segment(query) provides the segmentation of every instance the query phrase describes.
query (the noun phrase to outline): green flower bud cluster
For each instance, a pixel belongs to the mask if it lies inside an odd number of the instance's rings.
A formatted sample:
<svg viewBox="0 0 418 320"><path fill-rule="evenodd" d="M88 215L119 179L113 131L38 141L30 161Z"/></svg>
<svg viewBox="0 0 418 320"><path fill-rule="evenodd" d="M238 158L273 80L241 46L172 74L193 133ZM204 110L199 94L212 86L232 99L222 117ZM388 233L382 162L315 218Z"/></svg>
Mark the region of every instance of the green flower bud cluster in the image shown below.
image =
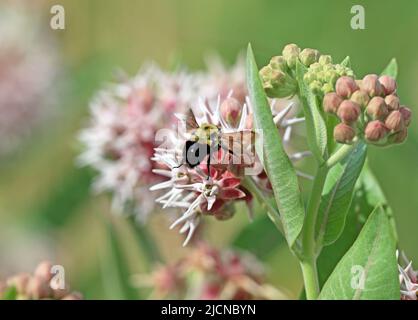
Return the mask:
<svg viewBox="0 0 418 320"><path fill-rule="evenodd" d="M281 56L275 56L270 60L269 64L260 70L260 74L266 94L270 97L277 98L289 97L297 93L297 83L295 76L296 62L299 61L307 67L319 62L326 63L331 60L330 56L321 55L318 50L308 48L301 50L296 44L289 44L284 47Z"/></svg>
<svg viewBox="0 0 418 320"><path fill-rule="evenodd" d="M368 142L375 145L384 146L396 143L401 143L407 138L407 129L411 120L411 111L408 107L400 105L400 102L396 92L396 81L392 78L388 76L381 76L380 78L376 75L367 75L361 80L357 81L348 76L342 76L336 81L335 88L335 92L329 92L325 94L323 101L323 105L325 112L336 115L341 121L334 129L334 138L337 142L347 144L352 143L355 137L359 136L363 138Z"/></svg>
<svg viewBox="0 0 418 320"><path fill-rule="evenodd" d="M330 56L324 55L320 57L318 62L315 62L310 65L308 71L305 73L304 78L305 81L313 92L318 95L323 95L330 92L333 92L337 79L343 76L347 76L354 77L354 73L351 69L340 64L332 64L332 60Z"/></svg>

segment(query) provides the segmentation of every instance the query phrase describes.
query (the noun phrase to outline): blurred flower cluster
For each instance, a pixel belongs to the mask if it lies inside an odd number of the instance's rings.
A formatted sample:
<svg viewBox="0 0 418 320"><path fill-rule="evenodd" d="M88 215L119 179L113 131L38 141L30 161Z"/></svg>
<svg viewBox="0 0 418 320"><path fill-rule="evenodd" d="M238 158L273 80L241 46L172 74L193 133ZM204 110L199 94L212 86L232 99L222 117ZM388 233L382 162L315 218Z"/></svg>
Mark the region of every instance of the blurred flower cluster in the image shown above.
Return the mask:
<svg viewBox="0 0 418 320"><path fill-rule="evenodd" d="M46 108L51 93L50 89L57 72L57 61L55 53L55 47L47 33L41 31L42 25L35 7L31 10L22 6L13 5L9 2L0 5L0 156L11 152L16 149L23 140L47 113Z"/></svg>
<svg viewBox="0 0 418 320"><path fill-rule="evenodd" d="M53 265L49 262L45 261L38 265L33 274L25 273L20 273L5 280L4 282L0 281L0 300L4 299L11 300L40 300L44 299L63 300L79 300L83 298L81 294L77 292L71 292L66 283L62 288L59 282L62 278L58 277L54 277L51 272Z"/></svg>
<svg viewBox="0 0 418 320"><path fill-rule="evenodd" d="M191 167L184 164L184 147L191 135L187 128L189 120L187 114L192 114L197 126L215 128L224 134L242 133L242 140L248 141L246 145L255 155L251 105L248 101L243 60L239 59L231 68L227 68L217 59L211 59L206 72L190 72L183 70L168 72L153 64L146 65L131 79L125 77L121 81L102 90L91 103L91 122L80 134L80 139L84 146L84 151L79 158L80 163L94 168L98 173L93 187L99 192L107 191L113 193L113 211L133 214L142 222L155 208L155 199L166 208L181 208L188 209L171 226L182 224L181 233L187 232L185 244L190 240L202 216L210 215L222 220L232 217L234 213L233 203L237 200L246 200L249 204L252 196L242 183L245 168L256 165L259 174L253 178L268 192L269 184L260 162L250 158L250 165L231 165L232 155L220 147L211 157L226 160L208 166L209 157L204 158L199 165ZM275 122L282 133L285 144L289 145L293 125L303 122L304 118L297 118L298 100L271 100L271 107ZM308 152L291 153L291 159L297 160L307 156Z"/></svg>
<svg viewBox="0 0 418 320"><path fill-rule="evenodd" d="M208 299L213 300L220 299L237 300L260 299L285 299L286 295L266 282L263 268L253 256L229 250L219 250L204 243L200 243L192 249L188 255L173 264L160 266L150 274L134 276L134 281L138 287L148 287L152 288L151 298L158 299Z"/></svg>
<svg viewBox="0 0 418 320"><path fill-rule="evenodd" d="M352 143L356 136L364 137L369 143L381 146L384 146L395 143L401 143L407 138L407 127L409 126L411 118L411 112L409 108L400 104L400 100L396 93L396 81L392 78L386 75L379 77L373 74L365 76L362 80L356 81L352 77L344 76L339 78L336 83L335 92L330 92L325 95L323 102L324 110L329 113L337 115L341 122L334 129L334 137L337 142L348 144Z"/></svg>

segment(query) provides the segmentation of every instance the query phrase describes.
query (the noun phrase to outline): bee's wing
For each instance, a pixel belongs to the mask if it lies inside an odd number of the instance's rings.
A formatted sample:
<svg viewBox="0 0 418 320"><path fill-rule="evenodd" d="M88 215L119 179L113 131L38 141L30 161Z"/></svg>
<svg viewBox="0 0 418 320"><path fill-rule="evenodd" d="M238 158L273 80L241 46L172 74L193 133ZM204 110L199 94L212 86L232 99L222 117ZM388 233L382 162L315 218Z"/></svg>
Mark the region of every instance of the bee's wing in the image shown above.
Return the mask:
<svg viewBox="0 0 418 320"><path fill-rule="evenodd" d="M248 162L255 157L255 132L250 130L246 130L237 132L229 133L223 133L220 135L221 147L226 151L231 154L232 154L234 163L239 164L253 164Z"/></svg>
<svg viewBox="0 0 418 320"><path fill-rule="evenodd" d="M190 130L199 128L199 126L194 115L192 110L190 109L189 109L186 115L186 130Z"/></svg>

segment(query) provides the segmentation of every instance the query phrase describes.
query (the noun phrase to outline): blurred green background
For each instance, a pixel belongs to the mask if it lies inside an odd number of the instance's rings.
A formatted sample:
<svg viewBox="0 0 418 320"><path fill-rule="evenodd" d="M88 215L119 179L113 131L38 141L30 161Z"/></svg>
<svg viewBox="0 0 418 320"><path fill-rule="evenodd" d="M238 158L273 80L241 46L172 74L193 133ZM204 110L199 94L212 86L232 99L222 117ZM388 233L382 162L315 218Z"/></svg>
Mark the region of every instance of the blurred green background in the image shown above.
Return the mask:
<svg viewBox="0 0 418 320"><path fill-rule="evenodd" d="M340 61L348 54L357 75L380 72L393 56L397 58L400 71L398 79L399 93L403 102L415 110L408 141L402 145L386 149L370 148L370 163L395 213L401 246L411 258L418 261L418 192L418 108L418 42L415 38L418 28L418 2L409 0L392 1L372 0L365 1L327 0L308 1L252 0L139 0L62 0L42 2L42 9L45 13L45 30L57 38L64 71L55 93L59 95L54 107L60 112L53 122L36 131L17 153L0 161L0 276L18 270L30 271L40 259L48 258L65 266L67 279L73 287L83 292L87 298L102 298L113 297L103 284L100 267L106 247L104 216L108 216L109 199L105 196L90 196L89 185L92 174L89 170L75 168L74 159L80 149L76 140L77 131L87 122L89 100L102 85L112 80L115 69L121 68L134 75L144 61L152 59L167 67L177 60L194 69L204 68L204 56L215 51L229 63L251 42L260 66L266 64L270 57L279 53L285 44L292 42L302 47L316 48ZM277 286L287 288L291 297L297 297L302 285L297 263L286 249L282 248L267 258L270 280ZM176 232L168 232L166 220L158 216L151 220L151 228L157 238L165 257L172 260L186 252ZM234 238L239 229L248 223L247 215L239 215L225 223L210 223L208 240L216 245L221 246ZM131 228L122 220L117 220L116 225L123 236L124 249L132 272L144 271ZM53 31L49 27L49 9L52 4L63 4L66 15L66 30ZM356 4L364 5L366 12L366 30L351 30L351 7Z"/></svg>

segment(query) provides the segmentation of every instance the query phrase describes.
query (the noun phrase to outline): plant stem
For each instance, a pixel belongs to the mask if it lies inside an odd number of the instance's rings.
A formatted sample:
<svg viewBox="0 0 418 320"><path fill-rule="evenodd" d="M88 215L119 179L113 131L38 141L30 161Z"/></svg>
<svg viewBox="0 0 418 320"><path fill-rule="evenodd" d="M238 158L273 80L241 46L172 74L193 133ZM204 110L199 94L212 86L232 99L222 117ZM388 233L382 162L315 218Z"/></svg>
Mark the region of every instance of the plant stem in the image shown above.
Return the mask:
<svg viewBox="0 0 418 320"><path fill-rule="evenodd" d="M354 141L351 145L346 144L342 146L326 161L326 165L328 169L331 168L350 154L353 149L357 146L360 140L356 137Z"/></svg>
<svg viewBox="0 0 418 320"><path fill-rule="evenodd" d="M307 297L309 299L316 299L319 293L319 285L318 276L316 270L316 258L317 258L315 250L315 234L316 222L323 188L328 171L328 166L319 166L314 179L312 190L308 203L306 212L306 216L302 233L302 247L303 254L301 263Z"/></svg>
<svg viewBox="0 0 418 320"><path fill-rule="evenodd" d="M134 232L137 242L146 258L147 269L149 270L158 262L162 262L161 256L155 244L156 242L153 240L151 235L146 228L138 223L133 216L129 217L129 221Z"/></svg>
<svg viewBox="0 0 418 320"><path fill-rule="evenodd" d="M247 176L243 179L243 183L244 187L248 189L257 199L260 204L265 208L269 217L283 235L284 235L284 232L280 217L279 211L276 208L275 209L271 203L270 199L267 198L256 184L252 178Z"/></svg>
<svg viewBox="0 0 418 320"><path fill-rule="evenodd" d="M320 290L319 286L319 282L317 274L316 262L316 258L311 258L313 259L307 259L300 261L303 276L304 280L304 284L306 296L307 301L308 300L313 300L317 299Z"/></svg>

